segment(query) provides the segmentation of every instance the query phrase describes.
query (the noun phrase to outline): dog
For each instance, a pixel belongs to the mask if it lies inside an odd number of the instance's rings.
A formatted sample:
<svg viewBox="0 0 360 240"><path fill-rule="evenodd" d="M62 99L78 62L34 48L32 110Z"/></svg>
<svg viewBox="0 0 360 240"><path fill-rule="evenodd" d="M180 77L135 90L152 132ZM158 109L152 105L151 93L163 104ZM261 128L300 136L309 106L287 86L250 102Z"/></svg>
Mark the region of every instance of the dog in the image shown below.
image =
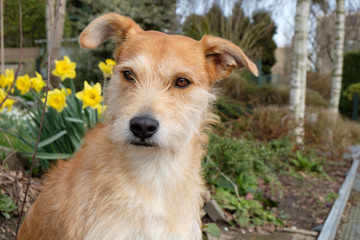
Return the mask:
<svg viewBox="0 0 360 240"><path fill-rule="evenodd" d="M86 135L83 146L69 161L59 161L46 177L43 189L26 216L19 231L18 239L55 240L59 239L110 240L197 240L202 238L200 211L206 186L202 177L201 163L207 142L207 132L218 119L213 112L212 104L216 98L213 83L225 78L234 70L246 68L257 77L258 71L255 64L234 44L221 38L206 35L199 41L184 36L167 34L155 31L145 31L131 19L111 12L97 18L88 25L79 37L80 47L88 49L95 49L102 43L111 38L116 41L114 75L106 88L107 106L104 123L98 125Z"/></svg>

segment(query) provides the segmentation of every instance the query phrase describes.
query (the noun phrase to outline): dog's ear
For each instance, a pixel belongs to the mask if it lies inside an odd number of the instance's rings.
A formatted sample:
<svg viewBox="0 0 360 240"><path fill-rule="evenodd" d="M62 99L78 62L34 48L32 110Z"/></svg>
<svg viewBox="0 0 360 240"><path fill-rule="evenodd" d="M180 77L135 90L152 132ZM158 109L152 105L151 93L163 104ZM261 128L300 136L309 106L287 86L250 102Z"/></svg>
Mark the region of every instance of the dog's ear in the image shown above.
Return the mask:
<svg viewBox="0 0 360 240"><path fill-rule="evenodd" d="M107 40L107 39L112 38L119 44L128 36L130 35L139 33L143 31L139 25L137 24L130 18L113 13L109 13L99 17L94 20L84 29L79 38L80 45L82 48L93 49L97 48L100 44Z"/></svg>
<svg viewBox="0 0 360 240"><path fill-rule="evenodd" d="M201 45L203 46L206 58L207 69L213 81L220 80L225 78L234 70L241 69L245 67L253 74L258 77L258 70L255 64L245 55L241 49L231 42L218 37L216 37L205 35L200 41Z"/></svg>

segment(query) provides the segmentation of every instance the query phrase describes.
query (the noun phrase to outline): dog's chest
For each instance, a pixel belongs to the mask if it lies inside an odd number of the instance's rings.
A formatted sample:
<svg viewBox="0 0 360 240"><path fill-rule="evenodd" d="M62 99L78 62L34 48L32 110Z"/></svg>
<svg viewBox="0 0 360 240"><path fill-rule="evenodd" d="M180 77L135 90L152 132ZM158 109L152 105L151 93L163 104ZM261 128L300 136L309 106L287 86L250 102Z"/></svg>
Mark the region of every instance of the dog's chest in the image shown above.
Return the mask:
<svg viewBox="0 0 360 240"><path fill-rule="evenodd" d="M98 221L90 229L85 239L92 240L96 239L111 240L123 240L128 239L151 240L200 239L200 227L198 218L194 212L187 206L174 206L169 208L169 204L163 197L157 197L159 198L149 200L141 199L126 201L126 200L119 204L119 208L111 212L99 216Z"/></svg>

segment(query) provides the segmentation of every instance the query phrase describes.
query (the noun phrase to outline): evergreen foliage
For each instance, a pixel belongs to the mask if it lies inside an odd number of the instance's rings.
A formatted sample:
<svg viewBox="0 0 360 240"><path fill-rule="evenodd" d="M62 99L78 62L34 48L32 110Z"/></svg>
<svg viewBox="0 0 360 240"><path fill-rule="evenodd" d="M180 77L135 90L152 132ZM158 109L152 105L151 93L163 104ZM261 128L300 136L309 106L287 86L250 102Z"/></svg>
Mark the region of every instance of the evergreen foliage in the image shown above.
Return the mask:
<svg viewBox="0 0 360 240"><path fill-rule="evenodd" d="M29 47L34 45L34 39L46 39L45 18L45 12L46 0L22 0L22 21L23 41L24 39L23 46L25 47ZM19 2L14 0L4 1L4 25L5 47L19 47L20 43L20 33L19 28L20 24L19 17Z"/></svg>
<svg viewBox="0 0 360 240"><path fill-rule="evenodd" d="M346 53L344 57L343 70L342 88L341 92L340 103L340 109L341 113L351 118L353 109L353 104L351 100L350 101L346 93L346 92L351 84L355 83L359 83L360 81L360 51L353 51L355 52L350 52Z"/></svg>
<svg viewBox="0 0 360 240"><path fill-rule="evenodd" d="M260 58L262 61L262 69L264 74L269 74L272 66L275 62L275 55L276 44L272 38L276 32L276 27L271 17L268 12L264 11L255 12L252 17L247 17L244 12L241 5L241 1L237 1L232 9L232 13L229 17L224 16L223 12L219 5L215 2L209 10L204 15L192 14L188 16L183 25L183 30L184 34L197 40L201 39L204 34L209 34L228 39L240 47L252 58Z"/></svg>
<svg viewBox="0 0 360 240"><path fill-rule="evenodd" d="M105 13L114 12L131 18L141 26L145 30L151 30L170 31L173 26L175 18L176 0L161 0L157 1L151 0L134 0L130 1L122 0L104 0L100 1L96 0L68 0L68 6L67 11L72 27L72 36L78 36L88 23L97 17Z"/></svg>

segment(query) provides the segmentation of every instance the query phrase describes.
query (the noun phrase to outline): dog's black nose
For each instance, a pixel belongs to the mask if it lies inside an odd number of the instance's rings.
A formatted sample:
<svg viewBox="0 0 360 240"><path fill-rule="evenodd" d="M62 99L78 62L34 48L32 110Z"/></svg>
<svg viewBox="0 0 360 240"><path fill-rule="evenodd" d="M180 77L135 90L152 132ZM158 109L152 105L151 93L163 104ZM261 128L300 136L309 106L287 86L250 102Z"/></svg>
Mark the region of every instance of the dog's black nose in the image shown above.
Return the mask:
<svg viewBox="0 0 360 240"><path fill-rule="evenodd" d="M159 122L156 120L148 116L144 116L142 117L135 117L130 120L130 129L134 136L138 137L142 139L149 138L157 131L159 126Z"/></svg>

